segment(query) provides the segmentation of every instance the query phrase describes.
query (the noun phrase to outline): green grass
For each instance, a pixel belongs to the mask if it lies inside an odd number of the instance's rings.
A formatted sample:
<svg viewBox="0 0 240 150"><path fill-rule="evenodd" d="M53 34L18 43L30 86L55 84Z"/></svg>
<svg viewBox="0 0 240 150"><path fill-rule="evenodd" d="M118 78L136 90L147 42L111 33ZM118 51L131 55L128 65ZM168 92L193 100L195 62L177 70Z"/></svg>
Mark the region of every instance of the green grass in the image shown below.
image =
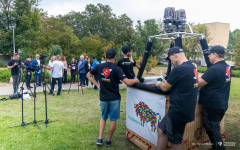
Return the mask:
<svg viewBox="0 0 240 150"><path fill-rule="evenodd" d="M47 95L48 105L48 117L50 120L59 120L48 124L48 128L46 130L45 124L38 124L43 130L39 130L35 125L28 125L27 128L31 131L27 132L23 127L12 128L10 129L6 127L18 125L21 123L21 100L12 100L0 102L1 107L0 114L0 150L17 149L55 149L105 149L105 146L98 148L95 143L98 137L98 132L100 116L101 116L99 102L99 97L98 92L96 92L91 89L84 89L84 95L80 92L72 90L68 96L67 91L63 91L60 97ZM121 117L117 125L117 129L114 135L111 149L138 149L137 147L127 140L125 136L126 130L126 89L120 92L122 96L121 111ZM45 114L44 95L41 93L37 93L37 120L45 120ZM24 101L24 122L33 122L33 100L29 101ZM104 137L107 137L107 130L109 126L109 121L107 121L107 125L105 130Z"/></svg>
<svg viewBox="0 0 240 150"><path fill-rule="evenodd" d="M117 124L117 128L112 140L113 140L111 148L105 148L107 146L97 147L95 143L98 137L99 121L101 112L100 111L98 91L97 93L91 89L84 89L84 95L76 90L72 90L69 95L66 90L62 92L60 97L47 95L48 105L48 117L50 120L59 120L48 124L48 128L46 129L45 124L40 123L39 126L43 129L39 130L35 125L28 125L27 128L31 131L27 132L23 127L12 128L10 129L6 127L18 125L21 123L21 100L12 100L0 102L0 150L6 150L12 149L17 150L26 150L30 149L33 150L52 149L56 150L59 149L63 150L72 149L116 149L123 150L140 149L130 142L126 137L126 89L120 92L122 97L121 108L121 117ZM226 141L231 142L236 142L238 147L240 142L240 128L239 124L240 122L240 91L239 93L240 85L240 78L232 78L231 93L229 103L229 107L225 116L225 129L227 137ZM44 97L43 93L37 93L37 120L45 120L45 112ZM24 122L33 122L33 100L29 101L24 101ZM108 119L104 135L105 138L107 135L107 130L109 126L109 121ZM226 147L226 149L240 149L236 147Z"/></svg>

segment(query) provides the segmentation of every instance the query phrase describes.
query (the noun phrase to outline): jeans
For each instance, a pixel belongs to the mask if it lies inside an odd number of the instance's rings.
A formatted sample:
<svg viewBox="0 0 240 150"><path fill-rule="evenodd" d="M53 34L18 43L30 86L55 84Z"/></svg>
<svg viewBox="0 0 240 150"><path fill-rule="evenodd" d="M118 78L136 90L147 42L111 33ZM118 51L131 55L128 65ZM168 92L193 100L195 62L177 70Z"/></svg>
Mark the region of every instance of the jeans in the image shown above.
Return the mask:
<svg viewBox="0 0 240 150"><path fill-rule="evenodd" d="M86 81L85 79L86 83L87 87L89 83L89 81L87 77L87 73L85 77Z"/></svg>
<svg viewBox="0 0 240 150"><path fill-rule="evenodd" d="M56 83L57 80L58 82L58 90L57 95L60 95L62 87L62 78L52 78L51 89L50 93L52 94L54 89L54 87Z"/></svg>
<svg viewBox="0 0 240 150"><path fill-rule="evenodd" d="M51 80L52 82L52 77L53 71L51 70L49 71Z"/></svg>
<svg viewBox="0 0 240 150"><path fill-rule="evenodd" d="M27 74L26 77L26 87L30 87L30 82L32 74L30 72L30 75Z"/></svg>
<svg viewBox="0 0 240 150"><path fill-rule="evenodd" d="M85 80L86 74L84 73L80 73L80 84L81 86L85 86Z"/></svg>
<svg viewBox="0 0 240 150"><path fill-rule="evenodd" d="M13 88L15 94L18 90L21 79L21 75L12 75L13 83Z"/></svg>
<svg viewBox="0 0 240 150"><path fill-rule="evenodd" d="M36 72L34 75L34 79L36 83L37 86L41 86L41 79L40 74L39 76Z"/></svg>
<svg viewBox="0 0 240 150"><path fill-rule="evenodd" d="M94 75L94 77L96 81L97 83L98 81L98 76L96 75ZM97 90L98 89L96 85L94 85L94 90Z"/></svg>
<svg viewBox="0 0 240 150"><path fill-rule="evenodd" d="M67 81L67 70L64 69L63 80L64 85Z"/></svg>

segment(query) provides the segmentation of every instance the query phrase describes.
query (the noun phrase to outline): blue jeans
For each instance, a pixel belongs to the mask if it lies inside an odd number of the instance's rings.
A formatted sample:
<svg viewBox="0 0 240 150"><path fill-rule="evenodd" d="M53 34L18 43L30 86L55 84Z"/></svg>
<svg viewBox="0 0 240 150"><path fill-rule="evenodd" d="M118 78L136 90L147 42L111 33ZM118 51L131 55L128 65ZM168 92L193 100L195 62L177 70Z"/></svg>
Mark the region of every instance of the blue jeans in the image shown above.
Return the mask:
<svg viewBox="0 0 240 150"><path fill-rule="evenodd" d="M80 75L80 85L86 86L85 85L85 80L86 74L84 73L80 73L79 77Z"/></svg>
<svg viewBox="0 0 240 150"><path fill-rule="evenodd" d="M30 72L30 75L27 74L26 77L26 87L30 87L30 82L32 74Z"/></svg>
<svg viewBox="0 0 240 150"><path fill-rule="evenodd" d="M102 114L102 118L103 120L107 120L109 115L110 117L110 121L115 121L119 119L120 117L120 110L121 100L116 100L112 101L100 101L100 105Z"/></svg>
<svg viewBox="0 0 240 150"><path fill-rule="evenodd" d="M41 86L41 79L40 74L39 76L36 72L34 75L34 79L37 86Z"/></svg>
<svg viewBox="0 0 240 150"><path fill-rule="evenodd" d="M57 80L58 82L58 90L57 95L60 95L62 87L62 78L52 78L51 89L50 93L52 94L54 89L54 87L56 83Z"/></svg>

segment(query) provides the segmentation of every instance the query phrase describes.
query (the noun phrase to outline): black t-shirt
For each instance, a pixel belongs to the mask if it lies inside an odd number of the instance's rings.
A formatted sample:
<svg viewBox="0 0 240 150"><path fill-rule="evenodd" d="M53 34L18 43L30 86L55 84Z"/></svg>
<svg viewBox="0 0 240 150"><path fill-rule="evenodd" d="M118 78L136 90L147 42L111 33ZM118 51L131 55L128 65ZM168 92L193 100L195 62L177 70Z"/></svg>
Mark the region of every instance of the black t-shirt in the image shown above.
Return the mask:
<svg viewBox="0 0 240 150"><path fill-rule="evenodd" d="M21 65L21 61L19 60L11 60L8 62L8 66L12 66L16 63L15 62L20 64L16 66L11 69L11 75L18 75L20 66Z"/></svg>
<svg viewBox="0 0 240 150"><path fill-rule="evenodd" d="M70 65L71 66L71 70L76 70L76 62L72 63L74 62L70 62L69 66Z"/></svg>
<svg viewBox="0 0 240 150"><path fill-rule="evenodd" d="M96 75L97 75L100 83L100 100L103 101L112 101L121 99L121 97L119 91L119 80L122 80L126 78L126 77L122 70L115 64L109 62L105 62L107 63L100 64L93 68L90 72L91 74Z"/></svg>
<svg viewBox="0 0 240 150"><path fill-rule="evenodd" d="M130 58L123 58L117 63L117 67L118 65L123 71L128 79L133 79L135 78L135 74L133 70L133 67L137 65L136 64L135 60L132 64L129 59Z"/></svg>
<svg viewBox="0 0 240 150"><path fill-rule="evenodd" d="M168 83L172 85L172 87L170 90L170 107L168 111L168 114L171 119L186 122L190 122L194 120L195 114L195 110L197 98L198 88L198 74L196 69L189 60L188 62L183 62L181 65L174 67L169 76L167 80Z"/></svg>
<svg viewBox="0 0 240 150"><path fill-rule="evenodd" d="M201 88L200 95L199 103L203 106L207 108L216 109L227 109L228 107L228 102L230 89L231 79L231 69L229 65L223 60L224 61L220 61L213 65L209 68L207 70L202 76L201 78L208 83L208 84Z"/></svg>

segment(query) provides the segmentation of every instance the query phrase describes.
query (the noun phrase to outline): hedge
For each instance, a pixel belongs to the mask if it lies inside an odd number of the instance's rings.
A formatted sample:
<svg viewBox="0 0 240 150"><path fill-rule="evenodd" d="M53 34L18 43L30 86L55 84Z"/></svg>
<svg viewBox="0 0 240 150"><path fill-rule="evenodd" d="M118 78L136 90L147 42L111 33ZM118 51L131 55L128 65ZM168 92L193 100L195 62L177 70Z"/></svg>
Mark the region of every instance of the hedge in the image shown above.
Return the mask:
<svg viewBox="0 0 240 150"><path fill-rule="evenodd" d="M232 77L236 77L240 78L240 70L232 70ZM207 67L199 67L197 68L198 72L204 73L207 69Z"/></svg>
<svg viewBox="0 0 240 150"><path fill-rule="evenodd" d="M1 71L0 69L0 82L9 82L11 77L11 70L6 69L2 69ZM50 76L49 72L47 71L46 70L45 76L45 80L47 83L51 83ZM21 74L22 78L21 80L22 82L26 82L24 73L23 72L22 70ZM70 84L71 80L71 76L69 73L67 76L67 82L69 82ZM31 83L35 82L34 81L34 76L32 72L32 74ZM80 81L79 80L76 76L76 82Z"/></svg>

